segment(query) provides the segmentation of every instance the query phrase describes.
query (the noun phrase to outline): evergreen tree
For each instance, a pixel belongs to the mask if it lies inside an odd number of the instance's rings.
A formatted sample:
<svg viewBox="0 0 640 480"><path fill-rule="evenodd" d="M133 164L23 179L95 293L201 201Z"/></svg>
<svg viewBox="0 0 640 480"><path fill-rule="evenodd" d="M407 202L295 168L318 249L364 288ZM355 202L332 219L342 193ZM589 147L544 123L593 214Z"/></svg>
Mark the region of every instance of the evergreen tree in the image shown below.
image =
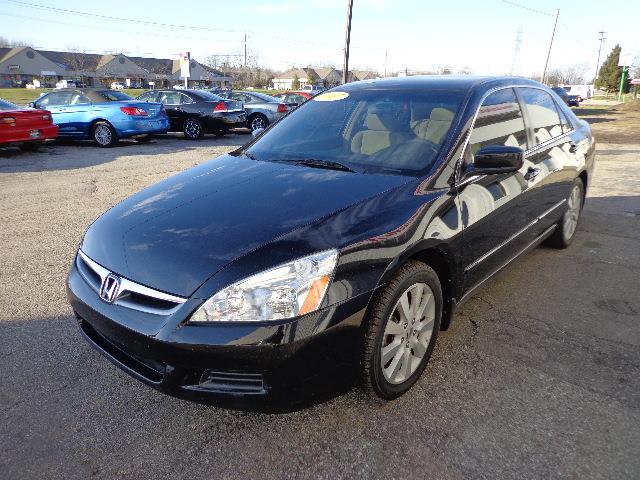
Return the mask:
<svg viewBox="0 0 640 480"><path fill-rule="evenodd" d="M596 81L596 88L600 88L605 90L608 92L618 92L620 84L623 68L618 66L618 64L621 48L619 44L617 44L610 53L600 68L597 80ZM629 83L628 75L626 75L626 79L623 91L628 93L630 84Z"/></svg>
<svg viewBox="0 0 640 480"><path fill-rule="evenodd" d="M300 88L300 80L297 74L297 72L294 76L292 84L292 89L295 90L299 90Z"/></svg>

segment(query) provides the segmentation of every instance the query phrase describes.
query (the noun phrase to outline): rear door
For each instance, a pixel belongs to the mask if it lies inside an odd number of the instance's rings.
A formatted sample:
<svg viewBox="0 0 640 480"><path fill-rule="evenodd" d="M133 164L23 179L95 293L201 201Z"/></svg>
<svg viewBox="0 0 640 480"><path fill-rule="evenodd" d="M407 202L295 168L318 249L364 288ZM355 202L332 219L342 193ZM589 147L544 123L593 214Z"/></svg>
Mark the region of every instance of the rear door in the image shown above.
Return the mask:
<svg viewBox="0 0 640 480"><path fill-rule="evenodd" d="M526 170L525 177L527 183L526 208L541 220L530 233L531 240L559 219L565 207L565 202L576 174L576 163L574 157L575 147L569 134L569 126L562 122L558 107L550 94L541 88L529 87L518 87L516 90L522 101L525 113L525 118L531 140L531 145L525 156L524 166Z"/></svg>
<svg viewBox="0 0 640 480"><path fill-rule="evenodd" d="M463 259L465 290L471 289L504 265L527 245L525 233L532 219L523 202L528 186L522 169L517 172L493 175L475 176L458 183L458 199L463 229ZM526 151L528 144L528 137L520 104L512 88L504 88L489 94L485 99L479 109L464 153L462 170L473 161L474 155L480 148L490 145L502 145L517 146Z"/></svg>
<svg viewBox="0 0 640 480"><path fill-rule="evenodd" d="M183 94L177 91L172 91L168 90L166 91L162 91L159 97L159 101L164 104L166 112L170 119L171 127L171 131L178 131L182 130L182 126L185 118L186 118L186 112L183 103Z"/></svg>

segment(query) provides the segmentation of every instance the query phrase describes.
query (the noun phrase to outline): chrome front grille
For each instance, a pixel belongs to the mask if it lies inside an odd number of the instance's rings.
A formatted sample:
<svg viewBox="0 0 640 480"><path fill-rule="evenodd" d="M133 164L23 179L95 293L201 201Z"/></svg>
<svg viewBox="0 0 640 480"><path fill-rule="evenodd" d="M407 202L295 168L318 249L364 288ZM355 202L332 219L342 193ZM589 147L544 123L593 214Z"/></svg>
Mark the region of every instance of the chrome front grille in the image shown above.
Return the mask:
<svg viewBox="0 0 640 480"><path fill-rule="evenodd" d="M119 276L98 264L79 249L76 261L79 272L90 287L100 296L105 280L109 276L116 276L119 281L119 287L111 303L124 307L156 315L169 315L175 312L187 299L158 291Z"/></svg>

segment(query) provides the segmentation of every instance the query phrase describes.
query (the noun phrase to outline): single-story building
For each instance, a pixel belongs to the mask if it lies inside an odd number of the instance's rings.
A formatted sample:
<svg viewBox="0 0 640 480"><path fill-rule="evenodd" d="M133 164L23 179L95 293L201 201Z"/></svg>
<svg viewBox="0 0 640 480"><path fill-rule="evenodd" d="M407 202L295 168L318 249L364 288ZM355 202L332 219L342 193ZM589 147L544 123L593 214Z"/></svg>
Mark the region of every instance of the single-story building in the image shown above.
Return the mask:
<svg viewBox="0 0 640 480"><path fill-rule="evenodd" d="M163 59L140 57L132 57L122 54L91 54L79 52L68 52L37 50L30 47L19 47L15 48L0 48L0 87L22 87L38 79L42 87L54 87L59 80L73 80L88 86L108 86L114 81L133 87L148 87L151 83L156 87L171 87L176 84L181 84L185 81L180 76L180 63L178 59ZM191 87L233 87L233 78L191 59L191 75L187 84Z"/></svg>
<svg viewBox="0 0 640 480"><path fill-rule="evenodd" d="M295 89L294 84L297 78L300 88L310 84L323 86L329 88L342 84L342 71L331 67L307 67L305 68L293 68L279 74L272 80L273 88L279 90L291 90ZM350 71L348 77L348 82L362 80L366 80L379 77L378 73L371 71L357 70L355 71Z"/></svg>

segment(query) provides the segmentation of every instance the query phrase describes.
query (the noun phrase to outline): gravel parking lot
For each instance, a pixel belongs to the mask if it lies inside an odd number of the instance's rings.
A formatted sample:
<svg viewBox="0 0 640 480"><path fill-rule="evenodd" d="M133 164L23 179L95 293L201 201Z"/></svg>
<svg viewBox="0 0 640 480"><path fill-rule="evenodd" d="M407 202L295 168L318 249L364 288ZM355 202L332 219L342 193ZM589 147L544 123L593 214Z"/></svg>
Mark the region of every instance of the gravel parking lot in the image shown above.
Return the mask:
<svg viewBox="0 0 640 480"><path fill-rule="evenodd" d="M64 295L66 272L85 228L96 216L121 199L158 180L227 151L249 139L248 135L189 142L177 136L146 145L127 142L110 150L75 144L48 146L33 154L0 148L0 470L2 478L269 478L640 478L640 260L640 144L600 144L596 172L576 241L566 252L539 248L501 274L460 310L451 328L441 335L425 375L407 395L389 404L374 404L356 390L308 409L286 414L233 411L185 402L162 395L126 375L89 347L81 337Z"/></svg>

